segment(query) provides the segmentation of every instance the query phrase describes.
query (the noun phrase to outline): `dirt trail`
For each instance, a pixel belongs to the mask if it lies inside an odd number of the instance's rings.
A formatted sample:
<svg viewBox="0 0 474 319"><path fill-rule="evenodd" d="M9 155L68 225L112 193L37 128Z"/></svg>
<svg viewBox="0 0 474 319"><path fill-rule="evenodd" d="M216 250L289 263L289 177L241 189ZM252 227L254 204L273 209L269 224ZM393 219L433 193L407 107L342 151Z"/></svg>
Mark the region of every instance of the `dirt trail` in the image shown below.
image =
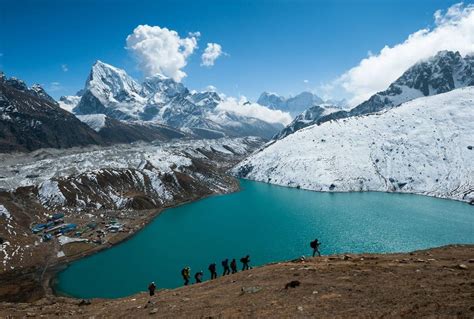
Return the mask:
<svg viewBox="0 0 474 319"><path fill-rule="evenodd" d="M453 245L407 254L371 254L330 256L272 264L200 284L171 290L161 290L151 299L144 293L115 300L93 299L90 305L79 305L81 300L49 296L33 303L0 303L0 316L22 317L26 316L100 318L105 317L116 318L145 317L182 318L273 317L397 317L418 318L424 316L474 318L474 245ZM290 281L296 288L284 288Z"/></svg>

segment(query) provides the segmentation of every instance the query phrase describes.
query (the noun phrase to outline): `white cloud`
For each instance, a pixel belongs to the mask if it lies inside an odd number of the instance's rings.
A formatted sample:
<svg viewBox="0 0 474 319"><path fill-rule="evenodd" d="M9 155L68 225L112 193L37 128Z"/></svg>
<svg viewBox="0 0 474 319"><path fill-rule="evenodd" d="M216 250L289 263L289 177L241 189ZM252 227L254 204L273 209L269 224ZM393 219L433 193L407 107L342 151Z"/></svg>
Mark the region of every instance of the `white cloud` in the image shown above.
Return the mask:
<svg viewBox="0 0 474 319"><path fill-rule="evenodd" d="M309 83L309 80L303 80L304 83L307 84Z"/></svg>
<svg viewBox="0 0 474 319"><path fill-rule="evenodd" d="M350 105L355 106L377 92L385 89L411 66L417 62L434 55L439 51L444 50L458 51L463 55L474 52L474 4L465 6L461 3L452 6L444 14L440 9L434 13L435 28L431 29L422 29L413 33L403 42L392 47L385 46L377 55L369 51L368 57L364 59L355 67L349 70L331 84L334 90L342 89L351 96Z"/></svg>
<svg viewBox="0 0 474 319"><path fill-rule="evenodd" d="M50 92L54 92L61 91L63 88L60 82L51 82L49 86L49 90Z"/></svg>
<svg viewBox="0 0 474 319"><path fill-rule="evenodd" d="M250 103L245 97L241 97L239 101L236 98L230 97L224 99L218 106L217 104L216 110L223 111L231 112L236 114L255 118L271 123L280 123L284 125L288 125L292 119L289 113L284 112L279 110L272 110L266 107L256 103Z"/></svg>
<svg viewBox="0 0 474 319"><path fill-rule="evenodd" d="M207 43L207 46L203 53L201 57L202 61L201 66L207 66L209 67L214 65L216 59L222 55L223 54L222 47L222 46L216 43Z"/></svg>
<svg viewBox="0 0 474 319"><path fill-rule="evenodd" d="M217 88L216 87L212 85L208 85L205 89L205 91L213 92L217 92Z"/></svg>
<svg viewBox="0 0 474 319"><path fill-rule="evenodd" d="M187 75L182 69L187 65L187 60L197 47L197 42L200 35L200 32L190 33L187 37L181 38L176 31L157 26L139 25L134 30L126 39L126 49L133 53L137 59L139 68L148 76L150 75L161 74L170 77L179 82Z"/></svg>
<svg viewBox="0 0 474 319"><path fill-rule="evenodd" d="M68 70L69 70L67 65L66 64L62 64L61 67L62 71L64 72L68 72Z"/></svg>

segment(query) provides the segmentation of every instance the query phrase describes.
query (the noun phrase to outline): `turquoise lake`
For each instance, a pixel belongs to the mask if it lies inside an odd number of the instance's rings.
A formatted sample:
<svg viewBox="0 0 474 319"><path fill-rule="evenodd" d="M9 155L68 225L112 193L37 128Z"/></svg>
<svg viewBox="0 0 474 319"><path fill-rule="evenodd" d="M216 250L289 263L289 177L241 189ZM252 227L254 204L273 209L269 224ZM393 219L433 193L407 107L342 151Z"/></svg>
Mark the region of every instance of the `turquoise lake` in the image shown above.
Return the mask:
<svg viewBox="0 0 474 319"><path fill-rule="evenodd" d="M204 270L204 280L209 279L208 264L215 262L221 276L221 260L227 257L239 259L250 253L252 266L311 254L310 241L316 237L322 242L321 254L372 252L403 252L455 243L474 243L474 207L465 203L414 195L370 192L366 193L321 193L281 187L249 181L241 181L242 191L227 195L215 196L167 210L129 240L102 252L74 262L58 275L55 287L57 292L81 298L104 297L121 297L145 290L152 280L161 288L172 288L182 285L180 270L189 264L193 276L195 271Z"/></svg>

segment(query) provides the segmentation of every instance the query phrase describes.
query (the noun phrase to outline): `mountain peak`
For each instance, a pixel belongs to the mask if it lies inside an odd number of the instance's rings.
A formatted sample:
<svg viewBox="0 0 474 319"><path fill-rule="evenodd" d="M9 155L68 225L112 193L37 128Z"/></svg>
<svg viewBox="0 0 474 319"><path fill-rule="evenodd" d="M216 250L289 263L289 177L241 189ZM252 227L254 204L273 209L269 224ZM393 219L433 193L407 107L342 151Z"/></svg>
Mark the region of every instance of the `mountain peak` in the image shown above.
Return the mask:
<svg viewBox="0 0 474 319"><path fill-rule="evenodd" d="M20 91L28 91L28 88L25 82L22 80L15 77L11 77L7 79L6 78L5 83L8 85Z"/></svg>
<svg viewBox="0 0 474 319"><path fill-rule="evenodd" d="M437 59L447 57L452 58L456 57L457 58L462 58L462 57L459 51L455 51L444 50L440 51L431 59Z"/></svg>
<svg viewBox="0 0 474 319"><path fill-rule="evenodd" d="M86 88L93 90L100 95L111 95L115 96L121 92L130 93L138 93L141 89L140 85L127 74L125 70L113 66L104 62L97 60L92 67L90 74L86 82Z"/></svg>
<svg viewBox="0 0 474 319"><path fill-rule="evenodd" d="M44 89L40 84L35 84L33 85L32 85L29 91L34 95L35 95L48 101L53 103L57 103L56 102Z"/></svg>

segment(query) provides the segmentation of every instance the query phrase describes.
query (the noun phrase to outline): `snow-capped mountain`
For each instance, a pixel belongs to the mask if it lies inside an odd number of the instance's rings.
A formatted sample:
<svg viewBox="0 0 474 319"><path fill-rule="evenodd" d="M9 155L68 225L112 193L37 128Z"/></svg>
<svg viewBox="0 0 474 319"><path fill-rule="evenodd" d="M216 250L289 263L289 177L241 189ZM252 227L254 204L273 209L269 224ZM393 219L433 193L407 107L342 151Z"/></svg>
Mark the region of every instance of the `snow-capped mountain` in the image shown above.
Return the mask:
<svg viewBox="0 0 474 319"><path fill-rule="evenodd" d="M440 51L434 56L424 61L420 61L411 67L386 90L376 94L350 111L351 116L371 113L376 112L382 109L396 106L413 99L424 96L429 96L438 94L448 92L454 89L474 85L474 55L467 55L463 58L459 52L445 51Z"/></svg>
<svg viewBox="0 0 474 319"><path fill-rule="evenodd" d="M5 74L2 72L0 72L0 80L3 84L22 92L27 93L31 95L45 100L52 103L56 103L56 101L42 88L40 84L35 84L30 87L28 87L24 81L15 77L6 78Z"/></svg>
<svg viewBox="0 0 474 319"><path fill-rule="evenodd" d="M318 96L310 92L303 92L295 96L286 98L287 97L280 96L274 93L263 92L257 101L258 104L269 107L273 109L281 110L290 113L291 117L295 117L300 114L307 109L315 105L321 105L326 102Z"/></svg>
<svg viewBox="0 0 474 319"><path fill-rule="evenodd" d="M92 68L81 97L78 103L72 110L76 115L104 114L115 119L129 121L144 121L158 123L181 129L189 133L204 137L241 136L255 135L269 138L283 128L283 124L266 122L262 120L216 109L217 105L223 101L222 97L214 91L196 92L191 92L182 84L161 75L157 75L147 78L140 84L130 77L125 71L97 60ZM73 101L73 98L69 97L65 101Z"/></svg>
<svg viewBox="0 0 474 319"><path fill-rule="evenodd" d="M139 115L143 110L146 99L140 95L142 89L140 85L127 75L125 71L104 63L97 61L93 66L85 85L81 99L73 111L76 115L99 114L104 114L117 119L132 119L136 120L139 119Z"/></svg>
<svg viewBox="0 0 474 319"><path fill-rule="evenodd" d="M36 84L29 88L23 81L16 78L7 78L0 72L0 131L2 135L0 139L0 152L21 151L30 151L40 148L66 148L76 146L83 146L91 144L106 145L118 143L128 143L141 140L150 142L156 140L164 141L192 136L178 129L152 122L132 121L120 121L102 114L75 115L68 111L75 107L81 97L70 96L61 98L59 103L46 93L42 87Z"/></svg>
<svg viewBox="0 0 474 319"><path fill-rule="evenodd" d="M332 112L315 116L309 121L296 119L281 132L276 135L277 138L282 138L304 127L315 124L319 124L327 121L372 113L384 109L398 106L403 103L420 97L433 95L448 92L454 89L474 85L474 55L461 56L459 52L446 51L442 51L429 59L417 63L408 69L403 75L390 85L387 90L377 93L364 102L355 107L349 111L342 110L337 112ZM299 118L304 117L304 115L297 117Z"/></svg>
<svg viewBox="0 0 474 319"><path fill-rule="evenodd" d="M14 78L6 79L2 72L0 76L0 152L23 151L29 151L44 147L65 148L75 146L82 146L92 144L105 144L104 140L95 132L71 114L61 109L58 105L39 85L35 85L30 88L21 80Z"/></svg>
<svg viewBox="0 0 474 319"><path fill-rule="evenodd" d="M467 87L428 97L422 97L405 103L396 108L385 110L365 116L354 116L342 120L327 122L305 128L275 142L242 162L234 169L234 173L240 177L292 187L321 191L380 191L416 193L465 201L474 203L474 150L474 87Z"/></svg>

